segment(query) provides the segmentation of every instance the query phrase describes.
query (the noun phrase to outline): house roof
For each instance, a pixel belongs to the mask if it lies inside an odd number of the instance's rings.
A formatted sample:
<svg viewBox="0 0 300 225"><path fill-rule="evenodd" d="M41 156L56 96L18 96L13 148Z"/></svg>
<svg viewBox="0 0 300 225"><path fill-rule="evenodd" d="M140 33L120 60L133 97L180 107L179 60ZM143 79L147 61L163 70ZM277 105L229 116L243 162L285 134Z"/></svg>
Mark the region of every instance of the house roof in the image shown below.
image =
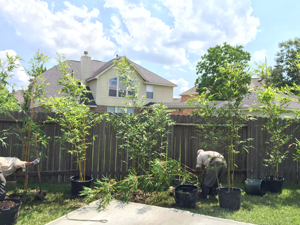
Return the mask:
<svg viewBox="0 0 300 225"><path fill-rule="evenodd" d="M177 85L161 77L154 73L135 63L129 60L134 66L137 71L138 71L145 81L146 82L153 84L171 86L176 87ZM89 81L93 79L97 77L96 76L100 74L107 69L113 66L114 62L114 61L119 60L123 57L127 57L125 56L119 56L105 63L100 67L98 69L91 73L92 75L86 80Z"/></svg>
<svg viewBox="0 0 300 225"><path fill-rule="evenodd" d="M89 99L87 100L89 101L84 103L87 105L92 106L97 106L96 102L95 101L92 93L89 87L87 85L86 89L90 92L85 94L85 98ZM80 105L83 101L83 99L80 99Z"/></svg>
<svg viewBox="0 0 300 225"><path fill-rule="evenodd" d="M265 84L265 82L260 78L253 78L251 79L251 83L248 87L251 89L255 89L253 88L259 87L263 84ZM196 92L197 87L192 87L192 88L186 91L181 94L180 95L180 96L191 95L197 95L200 93Z"/></svg>
<svg viewBox="0 0 300 225"><path fill-rule="evenodd" d="M253 89L254 88L259 87L264 84L266 83L260 78L252 78L251 81L251 85L250 83L249 88Z"/></svg>
<svg viewBox="0 0 300 225"><path fill-rule="evenodd" d="M145 81L150 83L162 85L177 87L177 85L163 78L152 72L137 64L133 62L132 62L135 67L143 76L146 80Z"/></svg>
<svg viewBox="0 0 300 225"><path fill-rule="evenodd" d="M199 95L198 91L197 93L196 91L197 87L194 87L186 91L181 94L180 95L180 96L191 95L197 95L195 94Z"/></svg>
<svg viewBox="0 0 300 225"><path fill-rule="evenodd" d="M50 96L57 96L57 92L54 90L60 90L61 88L57 83L57 82L61 77L62 76L60 71L55 66L50 69L44 72L45 81L44 82L45 84L49 83L51 84L51 88L47 87L48 91L47 94ZM80 67L81 61L67 60L67 64L71 67L65 70L69 73L71 73L73 72L74 77L78 79L81 79L81 65ZM92 74L100 67L106 63L104 62L93 60L91 62L91 72Z"/></svg>
<svg viewBox="0 0 300 225"><path fill-rule="evenodd" d="M257 93L255 92L251 92L245 96L241 103L241 109L248 110L246 109L253 108L257 108L259 105L257 98ZM163 102L161 103L171 109L190 109L194 108L194 104L192 104L190 105L185 102ZM290 104L286 108L286 110L289 110L300 109L300 103L297 102L297 99L294 98ZM215 101L217 109L223 106L229 102L227 101ZM152 105L156 104L156 102L151 102L143 106L145 106L148 107Z"/></svg>

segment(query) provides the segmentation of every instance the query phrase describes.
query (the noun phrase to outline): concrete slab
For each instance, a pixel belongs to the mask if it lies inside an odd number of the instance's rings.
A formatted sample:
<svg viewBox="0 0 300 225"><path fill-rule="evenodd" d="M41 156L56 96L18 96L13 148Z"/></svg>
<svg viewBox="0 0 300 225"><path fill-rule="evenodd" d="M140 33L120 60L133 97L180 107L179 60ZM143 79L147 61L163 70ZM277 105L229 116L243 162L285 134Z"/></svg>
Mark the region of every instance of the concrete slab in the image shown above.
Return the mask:
<svg viewBox="0 0 300 225"><path fill-rule="evenodd" d="M244 223L228 220L192 213L188 211L180 210L172 208L167 208L147 205L136 203L132 203L126 204L116 200L114 200L106 209L100 212L97 211L98 201L93 202L89 205L76 210L52 222L48 223L48 225L88 225L99 223L103 223L117 225L180 225L184 224L193 225L209 225L217 224L220 225L245 225L248 223Z"/></svg>

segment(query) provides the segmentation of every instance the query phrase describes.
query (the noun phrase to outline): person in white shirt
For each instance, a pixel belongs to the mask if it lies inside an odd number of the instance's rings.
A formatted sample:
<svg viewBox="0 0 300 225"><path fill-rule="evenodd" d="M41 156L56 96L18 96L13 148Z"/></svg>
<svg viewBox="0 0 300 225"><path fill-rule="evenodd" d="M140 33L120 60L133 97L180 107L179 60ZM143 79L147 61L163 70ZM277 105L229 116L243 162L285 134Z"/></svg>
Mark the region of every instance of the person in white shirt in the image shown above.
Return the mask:
<svg viewBox="0 0 300 225"><path fill-rule="evenodd" d="M202 191L201 198L206 199L207 199L207 195L210 195L214 197L217 193L218 182L217 179L218 179L220 184L224 177L226 172L227 166L226 162L224 158L220 153L213 151L205 151L201 149L197 151L197 162L196 169L200 174L201 170L205 170L206 168L206 174L204 179L204 183L201 186Z"/></svg>
<svg viewBox="0 0 300 225"><path fill-rule="evenodd" d="M40 159L38 158L31 162L22 161L19 159L15 157L0 157L0 200L4 199L6 194L5 185L6 185L6 181L5 177L9 176L10 175L16 171L19 170L25 171L26 167L26 166L35 165L40 163Z"/></svg>

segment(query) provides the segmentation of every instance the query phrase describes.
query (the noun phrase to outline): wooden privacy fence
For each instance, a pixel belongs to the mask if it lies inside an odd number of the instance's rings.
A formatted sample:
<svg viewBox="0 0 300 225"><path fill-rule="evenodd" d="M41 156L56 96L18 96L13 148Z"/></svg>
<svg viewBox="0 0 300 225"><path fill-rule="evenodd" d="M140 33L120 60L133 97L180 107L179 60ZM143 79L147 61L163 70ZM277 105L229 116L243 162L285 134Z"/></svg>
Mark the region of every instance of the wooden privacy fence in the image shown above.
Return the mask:
<svg viewBox="0 0 300 225"><path fill-rule="evenodd" d="M120 179L126 175L130 166L130 162L126 163L127 157L124 151L118 148L122 141L116 138L116 131L108 124L104 121L92 128L92 134L97 135L92 144L87 150L87 175L90 174L95 178L100 178L103 176L108 176ZM235 178L236 182L242 182L247 178L262 179L266 175L271 173L270 169L264 167L263 163L265 144L264 144L268 137L267 132L262 130L260 126L266 122L267 118L258 118L257 120L246 122L239 134L243 140L249 137L255 138L247 144L254 146L247 152L243 152L236 156L236 163ZM180 116L171 115L176 124L169 128L170 132L167 138L167 148L164 150L168 157L178 160L189 167L195 169L196 163L197 151L203 138L199 134L196 129L195 124L201 123L201 117ZM73 156L63 149L59 142L54 141L54 137L61 135L60 127L56 124L46 122L43 126L46 136L50 137L48 147L39 146L39 150L48 157L43 158L40 165L42 180L44 182L68 182L71 175L77 174L77 165ZM280 176L285 178L287 183L300 183L299 174L299 163L293 160L293 155L295 152L294 146L292 146L286 160L280 165L279 172ZM13 156L22 159L22 147L21 142L16 135L11 134L6 140L8 147L0 146L0 156ZM15 128L22 125L11 118L0 114L0 131L9 128ZM46 113L39 112L34 114L34 120L43 123L48 118ZM38 181L36 167L30 167L29 172L29 181ZM25 177L13 175L8 179L16 179L22 181ZM213 149L219 152L227 158L224 148ZM14 112L12 114L14 118L22 118L24 115ZM286 132L290 132L300 124L293 124ZM300 140L300 134L298 130L293 135ZM52 112L50 116L56 116ZM34 159L34 153L30 159Z"/></svg>

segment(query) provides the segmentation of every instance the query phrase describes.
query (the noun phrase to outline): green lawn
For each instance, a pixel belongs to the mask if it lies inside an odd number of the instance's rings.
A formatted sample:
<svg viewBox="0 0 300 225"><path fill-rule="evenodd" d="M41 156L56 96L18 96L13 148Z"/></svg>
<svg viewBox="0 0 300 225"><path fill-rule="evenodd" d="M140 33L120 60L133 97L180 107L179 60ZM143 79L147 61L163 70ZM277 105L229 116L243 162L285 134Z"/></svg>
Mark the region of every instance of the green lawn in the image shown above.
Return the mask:
<svg viewBox="0 0 300 225"><path fill-rule="evenodd" d="M17 224L36 225L40 225L45 224L65 215L70 212L85 205L84 199L75 199L71 197L71 184L60 184L42 183L42 190L46 192L47 194L43 202L37 198L37 194L32 194L32 193L25 195L22 200L22 204L19 217ZM15 188L19 192L23 190L23 184L19 184L16 186L7 186L6 189L8 194L14 193ZM28 184L29 190L39 189L39 184Z"/></svg>
<svg viewBox="0 0 300 225"><path fill-rule="evenodd" d="M184 209L191 212L210 216L233 220L243 222L257 224L271 224L273 225L278 224L282 225L289 224L300 224L300 185L284 185L283 190L281 194L273 194L268 192L264 197L247 195L244 191L242 194L241 207L239 211L233 211L219 208L218 198L213 198L206 200L201 200L197 201L196 209ZM167 192L155 197L156 202L152 204L165 207L175 207L175 202L174 200ZM238 184L234 186L244 189L244 184Z"/></svg>
<svg viewBox="0 0 300 225"><path fill-rule="evenodd" d="M233 211L219 208L218 198L213 198L206 200L197 201L196 209L184 209L195 213L244 222L256 224L278 224L282 225L287 224L300 224L300 185L284 185L282 194L272 194L268 192L265 196L251 196L243 192L242 195L241 209L238 211ZM45 224L62 216L86 204L83 199L72 199L70 194L71 186L70 184L47 184L43 183L43 189L47 194L46 199L44 202L37 200L35 194L31 194L23 198L18 224L25 224L32 225ZM176 206L173 197L169 196L169 192L167 191L155 195L145 203L159 206L175 208ZM24 187L21 183L16 186L8 186L7 189L8 193L13 193L16 187L20 190ZM38 184L29 184L30 189L38 189ZM243 184L238 184L234 186L244 189Z"/></svg>

